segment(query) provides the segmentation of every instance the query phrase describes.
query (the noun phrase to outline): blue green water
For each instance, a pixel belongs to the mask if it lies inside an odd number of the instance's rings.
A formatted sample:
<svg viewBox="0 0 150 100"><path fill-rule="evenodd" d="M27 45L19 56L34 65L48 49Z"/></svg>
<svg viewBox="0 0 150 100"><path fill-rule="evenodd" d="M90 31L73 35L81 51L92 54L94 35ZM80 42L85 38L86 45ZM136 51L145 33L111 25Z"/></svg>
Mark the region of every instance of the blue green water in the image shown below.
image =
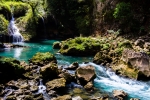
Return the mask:
<svg viewBox="0 0 150 100"><path fill-rule="evenodd" d="M62 64L67 65L65 64L69 65L69 64L74 62L76 61L80 63L83 62L87 62L92 61L92 58L90 57L78 57L64 56L58 53L57 54L58 50L52 48L53 43L57 40L45 40L45 41L29 42L23 42L18 44L26 46L28 47L21 48L23 47L17 48L5 48L4 50L0 50L0 56L12 57L17 59L21 61L26 61L27 63L29 59L37 52L49 52L55 55L58 61L58 64Z"/></svg>
<svg viewBox="0 0 150 100"><path fill-rule="evenodd" d="M63 66L67 66L74 62L79 62L81 66L83 66L89 64L95 67L95 72L96 70L97 77L94 81L94 86L101 90L105 91L106 92L110 92L110 93L115 89L119 90L123 90L128 93L129 97L138 98L140 98L140 100L150 100L150 82L144 82L136 81L128 79L123 78L118 76L114 73L108 70L107 70L102 66L91 63L92 62L92 57L78 57L64 56L58 53L57 54L58 50L54 50L52 47L53 42L57 41L55 40L48 40L44 41L32 42L27 43L25 42L20 44L28 47L24 48L7 48L3 50L0 50L0 56L4 56L11 57L15 58L19 60L28 62L28 58L29 59L37 52L49 52L53 53L56 57L57 59L58 65ZM90 63L84 64L81 62L90 62ZM129 100L130 98L126 99Z"/></svg>

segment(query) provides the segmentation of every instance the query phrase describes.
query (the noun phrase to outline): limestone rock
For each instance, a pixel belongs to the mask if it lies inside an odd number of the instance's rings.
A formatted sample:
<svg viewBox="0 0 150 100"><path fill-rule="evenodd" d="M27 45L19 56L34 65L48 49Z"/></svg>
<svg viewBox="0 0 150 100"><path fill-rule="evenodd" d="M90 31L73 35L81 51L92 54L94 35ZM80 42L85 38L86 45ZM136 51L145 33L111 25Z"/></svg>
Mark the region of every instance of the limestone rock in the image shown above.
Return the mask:
<svg viewBox="0 0 150 100"><path fill-rule="evenodd" d="M75 62L73 63L68 67L64 69L70 70L74 70L78 68L79 66L78 62Z"/></svg>
<svg viewBox="0 0 150 100"><path fill-rule="evenodd" d="M150 76L150 57L144 52L136 52L133 50L131 50L125 49L122 54L122 58L121 58L127 65L128 63L128 66L134 69L137 69L140 73L141 74L142 74L148 77Z"/></svg>
<svg viewBox="0 0 150 100"><path fill-rule="evenodd" d="M119 90L115 90L113 91L113 95L116 99L117 97L117 100L125 100L126 96L127 98L127 93L123 92L125 91Z"/></svg>
<svg viewBox="0 0 150 100"><path fill-rule="evenodd" d="M40 72L42 76L42 77L44 80L57 78L59 73L58 67L57 64L53 63L50 63L46 65L42 67L41 66Z"/></svg>
<svg viewBox="0 0 150 100"><path fill-rule="evenodd" d="M61 79L55 79L46 83L47 89L49 90L53 89L64 88L66 85L66 80L63 78L59 78Z"/></svg>
<svg viewBox="0 0 150 100"><path fill-rule="evenodd" d="M57 98L51 99L54 100L72 100L71 96L69 95L64 95L62 96L58 96Z"/></svg>
<svg viewBox="0 0 150 100"><path fill-rule="evenodd" d="M80 67L78 67L75 73L78 83L84 86L85 85L89 82L93 80L96 76L94 67L89 65L88 66Z"/></svg>

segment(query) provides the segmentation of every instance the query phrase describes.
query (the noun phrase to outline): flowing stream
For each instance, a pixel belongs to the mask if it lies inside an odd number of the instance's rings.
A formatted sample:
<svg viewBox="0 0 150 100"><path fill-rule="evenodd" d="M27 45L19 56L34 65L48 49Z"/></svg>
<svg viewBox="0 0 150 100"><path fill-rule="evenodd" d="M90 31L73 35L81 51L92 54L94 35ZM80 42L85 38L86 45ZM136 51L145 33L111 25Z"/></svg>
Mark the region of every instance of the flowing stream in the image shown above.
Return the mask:
<svg viewBox="0 0 150 100"><path fill-rule="evenodd" d="M54 50L52 47L53 42L57 41L55 40L48 40L44 41L40 41L31 43L27 43L25 42L20 44L28 46L28 47L17 49L19 48L9 49L8 48L1 51L0 52L0 56L3 56L12 57L22 61L26 61L26 62L37 52L49 52L53 53L56 57L57 58L58 66L65 66L69 65L74 62L79 62L80 64L80 66L91 65L95 67L95 69L97 76L95 80L94 81L94 86L102 91L107 92L111 92L116 89L119 90L124 90L129 96L128 100L132 97L133 98L138 98L141 100L150 100L150 80L149 82L145 82L137 81L121 77L118 76L113 72L109 69L106 69L105 67L92 63L92 58L94 57L78 57L64 56L56 52L59 50ZM47 93L44 92L46 88L42 83L42 81L40 81L39 84L39 93L44 93L45 98L51 98L49 97L48 97ZM72 82L71 86L80 87L78 86L77 86L73 83ZM9 95L9 93L12 91L8 91L8 94L6 94L6 96ZM82 62L90 62L88 63L84 63Z"/></svg>

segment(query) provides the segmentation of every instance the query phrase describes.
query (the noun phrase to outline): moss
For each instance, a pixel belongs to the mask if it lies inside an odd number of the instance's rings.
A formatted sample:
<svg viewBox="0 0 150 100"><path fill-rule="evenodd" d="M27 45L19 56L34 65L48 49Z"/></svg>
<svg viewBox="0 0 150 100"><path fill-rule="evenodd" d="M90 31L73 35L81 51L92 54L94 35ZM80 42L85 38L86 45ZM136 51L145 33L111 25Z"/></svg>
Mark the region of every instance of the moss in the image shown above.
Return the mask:
<svg viewBox="0 0 150 100"><path fill-rule="evenodd" d="M0 57L0 69L3 75L7 77L12 77L10 78L15 77L21 76L24 72L24 68L20 65L20 61L17 60L13 58L5 57ZM9 75L6 74L10 73L9 74Z"/></svg>
<svg viewBox="0 0 150 100"><path fill-rule="evenodd" d="M133 79L137 79L138 77L138 75L139 71L133 68L130 68L130 65L127 65L123 63L124 64L120 64L112 67L116 72L123 76Z"/></svg>
<svg viewBox="0 0 150 100"><path fill-rule="evenodd" d="M55 56L52 54L48 52L43 53L37 52L29 61L30 63L37 64L44 65L48 63L54 61L52 62L57 62Z"/></svg>
<svg viewBox="0 0 150 100"><path fill-rule="evenodd" d="M94 39L89 37L75 37L77 38L67 40L62 42L61 45L61 47L59 51L60 53L68 55L84 56L88 56L93 55L100 50L101 45L99 41L99 40Z"/></svg>

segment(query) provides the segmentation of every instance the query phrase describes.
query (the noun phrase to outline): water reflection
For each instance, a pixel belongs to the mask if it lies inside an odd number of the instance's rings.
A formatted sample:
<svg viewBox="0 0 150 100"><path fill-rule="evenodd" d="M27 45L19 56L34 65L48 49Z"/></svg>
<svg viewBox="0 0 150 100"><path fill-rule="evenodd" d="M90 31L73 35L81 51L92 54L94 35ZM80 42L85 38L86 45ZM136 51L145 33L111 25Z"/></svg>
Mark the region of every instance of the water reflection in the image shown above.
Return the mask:
<svg viewBox="0 0 150 100"><path fill-rule="evenodd" d="M24 48L15 48L14 51L14 58L15 58L19 59L22 53L23 49Z"/></svg>

